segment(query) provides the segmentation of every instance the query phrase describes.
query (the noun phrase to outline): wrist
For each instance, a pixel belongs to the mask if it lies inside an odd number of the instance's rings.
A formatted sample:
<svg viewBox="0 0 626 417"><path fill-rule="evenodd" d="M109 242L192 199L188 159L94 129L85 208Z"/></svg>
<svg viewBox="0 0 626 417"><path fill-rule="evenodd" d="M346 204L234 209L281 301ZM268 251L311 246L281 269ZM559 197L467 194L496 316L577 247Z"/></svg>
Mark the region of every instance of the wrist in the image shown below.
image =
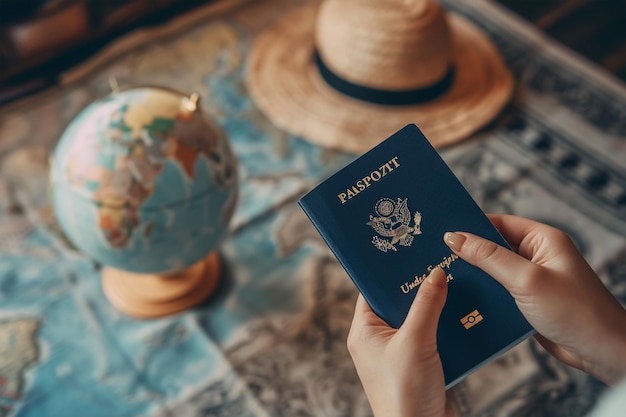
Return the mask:
<svg viewBox="0 0 626 417"><path fill-rule="evenodd" d="M601 347L596 350L596 354L594 359L585 364L586 371L609 386L614 386L620 383L626 376L626 311L622 308L615 320L607 320L609 327L608 331L610 336L603 341Z"/></svg>

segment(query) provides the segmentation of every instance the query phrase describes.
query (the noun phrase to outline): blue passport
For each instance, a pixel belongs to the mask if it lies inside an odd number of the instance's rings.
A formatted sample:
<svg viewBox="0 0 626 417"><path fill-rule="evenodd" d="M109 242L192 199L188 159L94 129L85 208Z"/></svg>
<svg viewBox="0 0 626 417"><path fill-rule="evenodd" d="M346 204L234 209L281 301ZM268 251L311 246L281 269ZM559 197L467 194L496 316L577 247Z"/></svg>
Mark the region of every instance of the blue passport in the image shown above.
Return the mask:
<svg viewBox="0 0 626 417"><path fill-rule="evenodd" d="M300 205L376 314L394 328L400 327L421 284L433 267L441 266L448 277L448 296L439 323L437 338L447 389L472 372L530 336L535 331L522 315L508 291L489 275L459 258L444 243L443 236L446 231L467 231L483 237L509 248L507 243L422 133L415 125L408 125L325 180L299 200Z"/></svg>

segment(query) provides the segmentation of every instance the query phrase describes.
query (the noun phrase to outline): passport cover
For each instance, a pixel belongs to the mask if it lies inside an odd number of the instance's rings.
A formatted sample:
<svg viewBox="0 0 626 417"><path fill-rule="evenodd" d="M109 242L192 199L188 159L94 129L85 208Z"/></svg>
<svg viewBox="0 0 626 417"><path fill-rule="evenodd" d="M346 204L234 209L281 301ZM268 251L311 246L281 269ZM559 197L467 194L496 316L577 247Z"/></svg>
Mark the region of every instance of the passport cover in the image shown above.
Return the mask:
<svg viewBox="0 0 626 417"><path fill-rule="evenodd" d="M513 298L501 284L481 270L464 261L452 252L442 239L446 231L467 231L486 238L506 247L510 247L416 125L408 125L324 181L300 199L298 203L310 219L375 313L391 326L397 328L402 324L419 287L432 268L441 266L448 278L448 296L439 323L437 338L447 389L472 372L531 335L534 331L518 309Z"/></svg>

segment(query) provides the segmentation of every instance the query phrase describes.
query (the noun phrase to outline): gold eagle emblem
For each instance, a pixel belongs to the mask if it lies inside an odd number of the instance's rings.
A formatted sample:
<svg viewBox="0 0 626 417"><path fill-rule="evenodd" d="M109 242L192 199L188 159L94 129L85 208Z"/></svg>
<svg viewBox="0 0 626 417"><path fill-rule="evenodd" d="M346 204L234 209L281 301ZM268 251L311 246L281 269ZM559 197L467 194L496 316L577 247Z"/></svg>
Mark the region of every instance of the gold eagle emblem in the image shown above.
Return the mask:
<svg viewBox="0 0 626 417"><path fill-rule="evenodd" d="M370 215L369 220L366 224L372 227L379 234L373 237L372 244L385 253L389 250L397 251L396 244L403 246L409 246L413 243L414 235L422 234L420 225L422 218L420 213L416 211L412 218L408 205L407 198L403 199L397 198L395 202L391 199L387 198L383 198L376 203L375 209L377 216ZM382 240L379 236L383 236Z"/></svg>

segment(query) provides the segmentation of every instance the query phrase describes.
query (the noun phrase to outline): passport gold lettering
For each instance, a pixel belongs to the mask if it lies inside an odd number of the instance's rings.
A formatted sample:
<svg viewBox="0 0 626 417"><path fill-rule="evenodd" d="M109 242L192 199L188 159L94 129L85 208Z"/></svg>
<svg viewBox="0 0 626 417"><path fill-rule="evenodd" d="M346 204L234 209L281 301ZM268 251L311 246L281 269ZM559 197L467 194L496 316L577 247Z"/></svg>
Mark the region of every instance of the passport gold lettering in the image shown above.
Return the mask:
<svg viewBox="0 0 626 417"><path fill-rule="evenodd" d="M406 282L399 287L404 294L408 294L412 290L420 286L424 281L432 270L437 267L443 268L449 268L452 263L459 258L454 252L450 256L444 257L442 261L435 265L429 265L427 268L428 273L425 273L421 275L416 275L412 282ZM452 274L448 272L447 277L447 282L451 282L454 278Z"/></svg>
<svg viewBox="0 0 626 417"><path fill-rule="evenodd" d="M458 260L458 255L457 255L453 253L448 257L444 257L442 261L438 264L434 266L430 265L427 269L428 273L429 272L436 267L445 268L449 268L449 267L453 261L454 262L457 258Z"/></svg>
<svg viewBox="0 0 626 417"><path fill-rule="evenodd" d="M367 188L375 182L377 182L395 169L399 167L398 157L396 156L372 172L356 182L355 184L346 188L345 192L340 192L337 196L342 204L346 202Z"/></svg>

